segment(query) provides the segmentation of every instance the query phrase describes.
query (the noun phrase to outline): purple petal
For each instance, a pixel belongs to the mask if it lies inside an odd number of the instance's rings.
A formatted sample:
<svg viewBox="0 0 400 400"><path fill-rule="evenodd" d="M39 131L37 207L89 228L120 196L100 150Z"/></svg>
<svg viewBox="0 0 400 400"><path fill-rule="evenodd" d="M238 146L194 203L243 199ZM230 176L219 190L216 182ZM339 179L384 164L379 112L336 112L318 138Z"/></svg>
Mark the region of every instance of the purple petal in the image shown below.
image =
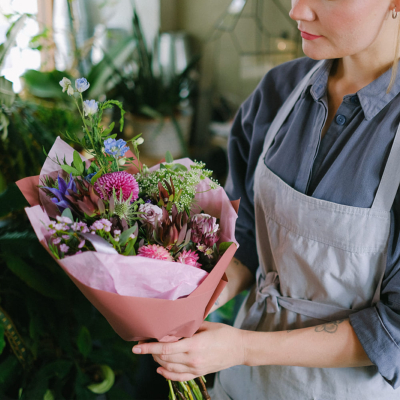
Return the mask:
<svg viewBox="0 0 400 400"><path fill-rule="evenodd" d="M56 196L59 201L63 200L64 198L63 194L58 190L59 189L46 187L43 189L46 189L54 195Z"/></svg>
<svg viewBox="0 0 400 400"><path fill-rule="evenodd" d="M65 194L65 193L67 189L67 185L65 181L59 176L58 177L58 184L60 193Z"/></svg>

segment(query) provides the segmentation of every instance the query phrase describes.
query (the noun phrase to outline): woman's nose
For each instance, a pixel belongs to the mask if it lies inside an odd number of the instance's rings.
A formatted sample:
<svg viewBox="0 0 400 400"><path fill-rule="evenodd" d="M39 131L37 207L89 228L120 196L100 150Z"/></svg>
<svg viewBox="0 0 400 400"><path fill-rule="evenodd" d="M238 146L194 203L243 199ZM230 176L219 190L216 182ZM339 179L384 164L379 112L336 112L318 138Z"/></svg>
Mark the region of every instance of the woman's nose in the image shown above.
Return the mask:
<svg viewBox="0 0 400 400"><path fill-rule="evenodd" d="M312 21L316 19L316 15L311 5L314 2L310 0L292 0L292 7L289 13L290 18L291 18L296 21Z"/></svg>

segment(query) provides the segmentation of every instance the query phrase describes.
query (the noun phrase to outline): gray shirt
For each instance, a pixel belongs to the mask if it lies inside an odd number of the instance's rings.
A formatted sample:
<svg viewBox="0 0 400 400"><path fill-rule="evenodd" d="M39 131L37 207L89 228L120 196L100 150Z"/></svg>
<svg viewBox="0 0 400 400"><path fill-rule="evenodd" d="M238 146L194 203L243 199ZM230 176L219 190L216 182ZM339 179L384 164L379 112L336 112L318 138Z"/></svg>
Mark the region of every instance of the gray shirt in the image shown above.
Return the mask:
<svg viewBox="0 0 400 400"><path fill-rule="evenodd" d="M321 141L320 135L327 117L327 89L328 75L335 60L326 60L322 68L315 74L277 135L265 158L266 166L293 188L310 196L336 203L352 206L370 208L372 204L400 119L400 75L389 94L385 93L391 77L391 69L356 93L345 96L332 123ZM266 133L278 110L294 88L317 61L306 58L302 58L280 65L272 70L265 76L251 96L243 103L236 116L229 141L229 174L225 190L231 199L241 198L236 234L240 246L235 256L255 274L258 264L255 234L253 187L255 167L261 154ZM386 271L382 285L380 302L374 307L368 308L351 315L350 321L367 354L384 378L395 388L400 386L400 193L398 190L391 212L391 224Z"/></svg>

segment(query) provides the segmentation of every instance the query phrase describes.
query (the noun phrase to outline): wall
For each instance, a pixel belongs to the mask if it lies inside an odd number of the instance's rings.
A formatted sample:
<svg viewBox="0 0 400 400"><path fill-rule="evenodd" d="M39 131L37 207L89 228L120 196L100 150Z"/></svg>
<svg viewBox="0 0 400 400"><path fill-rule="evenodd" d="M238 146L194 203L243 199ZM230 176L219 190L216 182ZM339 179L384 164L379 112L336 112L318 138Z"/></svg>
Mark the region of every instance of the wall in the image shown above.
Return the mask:
<svg viewBox="0 0 400 400"><path fill-rule="evenodd" d="M230 34L225 32L220 39L210 42L210 36L214 29L214 25L231 4L231 0L161 0L161 26L162 30L175 29L181 29L189 33L201 43L203 57L202 62L203 90L212 87L236 104L240 104L253 90L264 74L273 66L293 58L292 54L288 56L277 55L268 56L240 56ZM259 47L263 50L267 48L278 50L277 45L288 47L294 46L293 40L283 40L278 38L283 35L293 38L299 37L295 22L290 20L287 15L290 8L290 0L280 0L281 7L287 9L285 17L279 10L274 0L259 0L263 8L260 18L263 25L276 39L271 41L265 36L261 39L262 43L258 43ZM257 0L248 0L240 19L234 31L238 43L242 52L255 52L257 47L257 30L255 18L244 18L253 12ZM176 13L176 22L174 25L171 13Z"/></svg>

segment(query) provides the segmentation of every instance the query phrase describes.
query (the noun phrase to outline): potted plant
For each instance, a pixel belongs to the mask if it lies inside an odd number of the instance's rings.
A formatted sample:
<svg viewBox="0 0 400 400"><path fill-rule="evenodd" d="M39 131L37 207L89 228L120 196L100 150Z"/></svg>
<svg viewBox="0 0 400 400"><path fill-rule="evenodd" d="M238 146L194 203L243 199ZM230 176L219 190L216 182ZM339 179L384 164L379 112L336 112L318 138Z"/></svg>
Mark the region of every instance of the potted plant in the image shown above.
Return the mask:
<svg viewBox="0 0 400 400"><path fill-rule="evenodd" d="M133 36L136 43L134 58L130 67L124 69L130 72L119 72L119 81L112 90L110 97L116 97L124 103L124 108L129 112L125 115L126 121L124 135L128 138L141 133L145 140L142 146L142 152L149 157L159 159L163 157L167 148L175 157L188 155L188 144L192 118L189 107L190 99L196 87L197 75L195 67L199 59L198 55L194 57L183 70L178 72L176 68L165 69L165 60L161 63L160 45L165 37L172 34L160 34L153 51L149 51L138 16L134 11L133 24Z"/></svg>

